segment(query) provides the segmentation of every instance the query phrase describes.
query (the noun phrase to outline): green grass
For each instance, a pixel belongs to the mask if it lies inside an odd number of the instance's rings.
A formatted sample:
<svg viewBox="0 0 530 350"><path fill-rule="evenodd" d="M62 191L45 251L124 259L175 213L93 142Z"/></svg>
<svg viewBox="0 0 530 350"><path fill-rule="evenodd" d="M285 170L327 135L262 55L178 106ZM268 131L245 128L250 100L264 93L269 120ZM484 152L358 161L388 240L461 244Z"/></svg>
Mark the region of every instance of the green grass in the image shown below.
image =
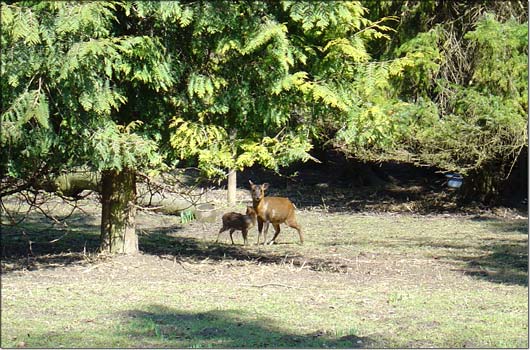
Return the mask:
<svg viewBox="0 0 530 350"><path fill-rule="evenodd" d="M69 239L68 247L79 259L66 264L50 258L57 256L45 244L34 246L47 254L34 265L11 258L2 263L10 267L2 277L2 347L13 347L22 342L29 347L82 347L274 348L431 347L476 347L503 348L528 346L528 230L526 220L479 219L470 217L420 217L393 215L367 215L302 211L298 218L304 228L307 243L300 247L295 229L282 228L278 245L265 247L243 246L240 234L235 236L236 246L229 245L227 235L222 243L214 244L219 224L180 223L180 218L143 213L139 219L141 255L133 257L98 258L82 254L83 244L97 238L97 226L84 223ZM33 222L26 232L36 240L52 240L64 231L51 229L32 236L39 223ZM12 234L2 237L3 246L13 249L21 244ZM253 230L250 241L255 242L256 234Z"/></svg>

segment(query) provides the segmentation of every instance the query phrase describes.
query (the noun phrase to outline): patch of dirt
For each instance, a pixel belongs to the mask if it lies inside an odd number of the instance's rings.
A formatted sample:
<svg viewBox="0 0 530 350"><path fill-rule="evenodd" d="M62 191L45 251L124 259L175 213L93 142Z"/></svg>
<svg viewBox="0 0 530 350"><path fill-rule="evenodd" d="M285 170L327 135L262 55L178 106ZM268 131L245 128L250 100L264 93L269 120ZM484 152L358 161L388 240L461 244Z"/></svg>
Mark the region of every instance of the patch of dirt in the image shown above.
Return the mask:
<svg viewBox="0 0 530 350"><path fill-rule="evenodd" d="M10 271L3 270L4 280L31 279L31 282L40 284L68 282L75 280L89 280L93 283L129 283L140 280L146 283L155 283L175 281L181 283L202 281L206 284L215 282L260 290L291 290L313 288L317 290L321 288L321 280L339 285L346 283L358 286L382 283L390 287L407 281L412 285L443 277L452 279L457 277L445 265L431 260L399 257L389 255L367 254L362 253L352 259L341 256L328 256L324 254L296 255L277 253L256 252L259 248L251 248L245 251L243 246L235 247L223 245L219 249L224 249L230 253L216 256L207 248L195 256L141 253L134 255L126 255L110 256L93 254L82 259L77 259L70 255L75 261L69 264L47 265L45 261L37 262L46 257L40 257L31 264L31 269L14 269ZM319 300L314 300L316 306Z"/></svg>
<svg viewBox="0 0 530 350"><path fill-rule="evenodd" d="M343 274L360 283L379 278L402 279L407 273L413 281L418 278L429 278L424 271L427 264L432 274L438 274L444 269L439 261L395 256L358 253L346 255L315 250L308 253L300 253L296 246L273 250L255 246L227 245L227 234L221 236L221 244L214 244L212 237L219 229L220 215L224 211L241 209L225 207L226 190L222 187L211 187L201 200L216 203L219 209L216 220L211 223L194 222L182 226L180 217L148 211L138 211L137 229L143 254L133 257L109 257L95 253L98 247L100 206L97 195L88 196L77 204L80 210L68 218L73 232L33 213L29 218L32 230L4 227L2 234L2 273L54 270L58 279L62 273L68 279L74 270L84 276L123 269L132 278L158 275L160 269L170 271L181 270L193 275L209 274L227 275L236 269L273 268L279 273L296 271L298 276L311 272ZM398 168L392 169L392 176L386 176L385 182L377 181L377 185L362 183L352 169L341 169L342 163L335 166L317 166L297 167L297 176L279 175L273 172L253 168L238 174L237 200L241 203L250 203L248 179L258 183L267 182L271 185L267 195L289 197L304 215L326 215L330 213L365 213L369 215L471 215L478 219L494 217L517 219L527 217L527 212L518 208L457 207L454 194L445 187L445 177L430 170ZM265 285L267 281L257 281L255 285ZM238 231L234 238L239 242L241 238ZM61 202L57 201L54 208L61 208Z"/></svg>
<svg viewBox="0 0 530 350"><path fill-rule="evenodd" d="M468 255L473 245L446 244L442 239L431 247L437 254L447 250L461 250L463 255L457 265L434 255L414 253L392 225L408 225L405 216L432 216L444 226L443 219L466 216L477 222L494 219L495 230L527 234L527 225L520 225L521 218L528 217L526 211L512 208L457 207L453 192L448 191L435 175L419 178L413 176L376 185L350 183L347 176L335 172L300 168L298 177L292 178L252 169L239 175L238 205L230 208L225 205L226 191L221 187L211 187L201 200L215 203L219 210L214 222L194 222L183 224L179 216L161 214L150 210L137 212L137 230L142 254L110 256L98 254L100 206L97 196L89 196L78 203L80 210L67 218L67 225L61 225L33 213L22 227L2 227L2 282L5 288L31 290L31 286L64 286L72 283L94 287L93 294L105 293L101 287L111 283L119 289L124 299L133 303L142 301L140 297L131 293L127 287L133 285L171 292L181 286L200 286L188 292L195 298L210 297L209 284L216 287L215 302L239 302L240 293L224 294L224 285L258 297L270 297L279 293L291 295L293 302L307 303L308 310L318 312L340 311L341 303L354 303L361 310L371 310L368 319L380 322L393 318L394 305L408 296L396 293L396 288L408 289L425 288L426 292L446 286L455 290L467 290L476 286L470 281L484 279L504 284L527 284L527 255L520 238L495 250L481 241L477 249L484 253ZM243 246L240 231L234 235L235 245L230 245L227 233L221 236L220 244L214 242L220 227L220 215L225 211L242 211L242 204L251 202L247 184L250 178L257 183L270 182L269 195L287 196L297 205L300 218L308 224L307 244L299 246L297 234L283 229L279 244L272 246ZM307 339L334 339L352 349L385 345L384 337L372 334L368 337L345 333L338 334L314 331L314 327L296 335L282 335L281 341L291 344ZM375 223L386 222L387 237L382 238L384 247L393 247L388 243L397 242L403 249L364 250L357 246L372 240L369 236L355 237L361 230L353 227L366 216L376 216ZM178 331L173 323L164 324L161 319L157 329L164 337L183 338L191 337L190 333ZM196 331L201 338L222 338L224 330L213 324ZM377 292L351 300L352 291L364 290L370 291L376 286ZM64 209L60 201L52 202L56 216L69 214L57 211ZM423 226L417 231L417 247L423 249ZM439 324L430 321L422 326L435 331ZM420 341L409 343L413 347L425 347L431 344ZM137 313L115 317L143 317ZM480 288L497 288L492 284L482 284ZM342 218L350 218L346 223L337 222ZM153 330L148 337L160 336ZM146 318L157 320L155 314Z"/></svg>
<svg viewBox="0 0 530 350"><path fill-rule="evenodd" d="M316 273L337 274L361 284L386 279L389 283L406 280L415 281L437 278L442 273L451 274L442 261L400 255L367 253L360 251L346 253L339 246L319 247L301 250L298 244L279 243L276 247L241 246L241 235L238 231L234 236L237 245L230 245L228 235L221 235L220 243L213 243L220 226L220 218L211 223L192 222L184 225L180 222L180 217L145 211L138 212L137 226L142 254L130 257L124 256L110 257L96 253L99 239L99 228L98 223L99 205L94 198L86 198L81 206L83 211L70 219L72 233L31 217L39 229L34 232L26 229L22 236L20 229L12 228L2 233L2 273L33 274L33 278L49 278L51 268L56 279L71 278L72 274L85 278L89 276L96 278L110 274L118 276L123 271L128 278L152 278L157 281L162 273L181 271L183 278L202 276L206 279L213 275L232 277L232 282L245 283L246 279L237 280L236 270L256 277L252 287L266 289L269 277L259 278L268 270L274 270L274 275L296 283L288 284L286 288L304 284L313 279ZM314 220L324 227L327 215L336 215L321 207L300 209L300 216ZM209 194L212 201L224 201L224 191L217 189ZM247 191L241 189L240 194L242 198L250 197ZM461 273L473 274L470 267ZM28 241L32 242L32 249L28 251ZM371 215L405 215L401 214L375 214Z"/></svg>

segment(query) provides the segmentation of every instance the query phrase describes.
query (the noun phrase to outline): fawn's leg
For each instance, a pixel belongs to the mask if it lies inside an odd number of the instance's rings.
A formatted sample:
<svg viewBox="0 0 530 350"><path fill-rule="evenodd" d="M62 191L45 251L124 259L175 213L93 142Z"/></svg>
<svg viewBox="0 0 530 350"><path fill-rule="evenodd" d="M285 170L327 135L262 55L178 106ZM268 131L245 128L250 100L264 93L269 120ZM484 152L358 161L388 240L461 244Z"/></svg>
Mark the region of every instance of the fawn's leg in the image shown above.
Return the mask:
<svg viewBox="0 0 530 350"><path fill-rule="evenodd" d="M233 232L236 230L234 229L230 229L230 230L229 234L230 232L230 238L233 246L234 243L233 238L233 236L232 238Z"/></svg>
<svg viewBox="0 0 530 350"><path fill-rule="evenodd" d="M215 242L216 243L218 242L220 235L222 232L226 231L226 229L224 225L220 230L218 234L217 238Z"/></svg>
<svg viewBox="0 0 530 350"><path fill-rule="evenodd" d="M243 229L242 232L243 237L244 241L244 244L245 246L248 245L247 234L248 236L248 229Z"/></svg>

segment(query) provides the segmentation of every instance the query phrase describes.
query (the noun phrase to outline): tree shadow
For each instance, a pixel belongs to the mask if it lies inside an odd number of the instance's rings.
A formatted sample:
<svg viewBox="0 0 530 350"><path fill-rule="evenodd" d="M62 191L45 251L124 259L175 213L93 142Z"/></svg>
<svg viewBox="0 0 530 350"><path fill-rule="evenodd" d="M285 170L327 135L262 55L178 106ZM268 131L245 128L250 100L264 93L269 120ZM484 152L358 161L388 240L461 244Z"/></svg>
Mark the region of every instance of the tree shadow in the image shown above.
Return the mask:
<svg viewBox="0 0 530 350"><path fill-rule="evenodd" d="M493 282L507 284L514 284L528 286L528 222L525 220L516 220L508 221L491 218L483 219L473 218L474 221L480 220L484 222L490 229L500 233L521 235L524 239L507 239L495 240L493 244L483 244L479 246L479 250L483 251L483 255L470 257L462 254L452 257L465 263L466 267L460 270L468 275Z"/></svg>
<svg viewBox="0 0 530 350"><path fill-rule="evenodd" d="M74 213L69 220L69 227L64 227L53 224L35 213L30 215L23 225L11 227L7 226L0 226L1 232L0 238L1 242L2 272L51 268L91 261L86 258L99 250L99 223L92 216L82 213ZM288 264L294 267L303 267L310 270L342 273L351 268L348 262L330 257L316 257L305 255L297 249L298 245L293 243L292 248L287 245L281 249L272 250L267 247L249 247L213 242L200 237L191 237L181 224L176 224L173 219L169 224L162 225L155 221L139 231L139 245L142 252L163 257L164 255L183 260L198 262L208 259L212 261L230 260L269 264ZM412 246L450 249L452 252L440 257L444 260L457 263L457 269L468 275L498 283L528 285L528 238L521 240L517 239L487 242L478 246L464 242L434 242L422 240L409 240L401 242L384 243L385 245ZM528 236L528 223L523 220L508 221L490 218L486 219L476 218L471 220L480 220L497 232L514 233ZM468 249L480 250L483 254L465 255ZM334 242L330 245L337 245L341 242ZM461 268L462 262L466 267Z"/></svg>
<svg viewBox="0 0 530 350"><path fill-rule="evenodd" d="M477 216L471 219L472 221L483 222L493 230L508 233L512 233L514 232L528 235L529 229L527 220L517 220L507 221L499 220L494 218Z"/></svg>
<svg viewBox="0 0 530 350"><path fill-rule="evenodd" d="M0 240L1 244L2 273L24 270L39 270L66 266L90 261L98 251L100 243L100 228L93 216L81 213L74 213L68 220L68 226L57 225L37 213L30 213L22 224L15 226L0 226L1 232ZM296 243L293 249L284 249L280 252L272 252L266 247L258 247L257 251L241 245L233 245L222 243L215 243L204 239L179 234L184 230L182 224L175 224L175 220L171 220L170 224L156 226L151 222L147 225L142 225L138 228L139 248L143 253L161 256L169 256L193 262L199 262L207 259L214 261L231 260L270 264L283 264L287 263L295 267L304 265L309 269L320 271L341 271L341 265L331 260L304 257L296 249ZM285 260L288 254L289 260Z"/></svg>
<svg viewBox="0 0 530 350"><path fill-rule="evenodd" d="M456 258L466 263L466 267L459 270L466 274L492 282L528 286L528 243L524 244L520 242L506 242L492 246L482 246L481 249L488 252L478 257L457 256Z"/></svg>
<svg viewBox="0 0 530 350"><path fill-rule="evenodd" d="M69 219L67 226L55 224L37 213L29 213L22 224L14 226L0 226L0 233L2 265L2 273L23 270L31 270L70 265L85 261L89 255L97 252L99 245L99 225L95 224L92 216L81 213L73 213Z"/></svg>
<svg viewBox="0 0 530 350"><path fill-rule="evenodd" d="M289 167L282 169L282 174L255 166L238 173L238 186L242 189L248 189L248 180L258 183L268 182L270 186L267 195L287 197L299 208L311 209L322 208L329 212L398 212L422 214L446 213L481 213L493 208L486 208L478 203L463 204L458 199L458 191L447 188L447 179L439 169L422 167L396 162L384 162L376 164L367 164L347 159L342 155L324 155L325 162L318 164L312 162L296 163ZM528 208L516 201L509 210L522 215L528 215Z"/></svg>
<svg viewBox="0 0 530 350"><path fill-rule="evenodd" d="M466 265L462 268L455 268L455 270L474 277L486 280L490 282L528 286L528 263L529 259L528 250L528 222L522 220L507 222L502 220L487 218L489 219L479 221L486 221L486 224L498 232L509 234L520 234L527 237L523 239L506 238L496 239L490 239L491 243L486 241L478 245L455 242L433 242L422 240L417 240L411 243L420 246L427 246L439 249L448 249L449 253L438 257L450 262L463 263ZM465 252L469 250L478 250L479 254L470 255Z"/></svg>
<svg viewBox="0 0 530 350"><path fill-rule="evenodd" d="M172 309L161 305L152 305L143 310L131 310L121 315L125 319L124 336L128 338L133 338L138 345L144 347L157 346L187 348L194 347L237 348L360 348L373 346L374 342L371 338L361 337L354 333L342 334L331 334L318 330L308 334L292 334L275 326L276 321L264 318L256 319L249 317L239 310L217 310L195 313Z"/></svg>
<svg viewBox="0 0 530 350"><path fill-rule="evenodd" d="M343 263L330 259L325 259L305 256L295 249L282 249L281 252L275 252L270 250L265 247L257 247L257 252L252 248L241 245L234 245L222 243L217 243L197 238L180 235L176 232L161 234L156 227L148 230L144 230L144 234L139 237L139 244L143 253L159 256L167 256L181 260L197 263L205 260L214 261L224 261L229 260L267 264L288 264L294 267L300 267L305 266L306 269L317 271L340 272L346 272L346 267Z"/></svg>
<svg viewBox="0 0 530 350"><path fill-rule="evenodd" d="M529 260L528 249L528 222L524 220L508 221L488 218L479 220L485 222L489 229L501 233L501 238L490 238L479 241L448 240L443 237L434 239L430 237L420 238L404 238L400 240L393 239L388 241L373 243L383 248L400 251L404 248L411 249L420 254L422 250L426 250L426 255L440 261L446 262L454 266L453 271L457 271L470 276L496 283L528 286L528 264ZM343 245L360 244L365 242L348 240L327 242L321 244L331 247ZM502 237L503 234L510 235L510 237ZM478 219L474 218L470 220L476 221ZM469 251L475 252L470 255Z"/></svg>
<svg viewBox="0 0 530 350"><path fill-rule="evenodd" d="M447 189L445 176L432 169L419 168L411 165L392 163L385 163L380 166L371 166L344 159L335 159L321 164L308 163L296 164L282 170L282 174L258 167L249 168L238 174L238 183L240 188L248 189L248 179L256 183L268 182L271 186L267 192L267 196L279 196L288 198L299 208L304 209L322 208L329 212L357 212L370 211L375 212L394 211L413 212L421 214L460 212L464 209L458 207L454 193Z"/></svg>
<svg viewBox="0 0 530 350"><path fill-rule="evenodd" d="M100 241L100 228L92 216L81 213L74 213L68 220L68 226L62 226L52 223L47 219L36 213L30 213L23 224L15 226L1 226L1 241L2 273L24 270L38 270L87 262L98 252ZM337 262L325 259L304 257L296 249L297 244L293 244L293 249L284 249L280 252L272 252L266 247L258 247L257 251L241 245L234 245L222 243L215 243L204 239L180 235L183 230L183 225L174 223L167 225L142 227L138 229L140 251L144 253L159 256L169 256L192 262L199 262L206 259L213 261L233 260L269 264L289 264L295 267L305 265L306 268L318 271L328 271L339 272L344 270L344 266Z"/></svg>

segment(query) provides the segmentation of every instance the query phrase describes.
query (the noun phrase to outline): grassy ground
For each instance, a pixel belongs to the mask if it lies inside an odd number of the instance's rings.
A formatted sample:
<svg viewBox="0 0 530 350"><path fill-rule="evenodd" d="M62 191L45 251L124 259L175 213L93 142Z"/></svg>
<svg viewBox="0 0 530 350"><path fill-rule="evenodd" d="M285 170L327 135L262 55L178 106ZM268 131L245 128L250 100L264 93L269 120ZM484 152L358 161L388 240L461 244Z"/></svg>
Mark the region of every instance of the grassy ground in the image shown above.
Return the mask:
<svg viewBox="0 0 530 350"><path fill-rule="evenodd" d="M181 225L178 217L141 212L138 219L142 255L106 257L89 253L98 245L98 209L87 201L83 211L70 217L68 228L47 224L34 215L21 228L4 230L2 237L2 347L240 347L250 348L373 347L438 347L449 348L472 347L528 347L528 226L526 218L503 219L499 217L459 216L368 215L300 209L298 215L305 232L306 244L300 247L295 229L283 228L276 246L243 246L240 234L235 234L236 245L231 246L227 232L218 244L214 243L220 223L204 224L196 222ZM255 228L248 239L256 241ZM33 255L27 255L29 239Z"/></svg>

